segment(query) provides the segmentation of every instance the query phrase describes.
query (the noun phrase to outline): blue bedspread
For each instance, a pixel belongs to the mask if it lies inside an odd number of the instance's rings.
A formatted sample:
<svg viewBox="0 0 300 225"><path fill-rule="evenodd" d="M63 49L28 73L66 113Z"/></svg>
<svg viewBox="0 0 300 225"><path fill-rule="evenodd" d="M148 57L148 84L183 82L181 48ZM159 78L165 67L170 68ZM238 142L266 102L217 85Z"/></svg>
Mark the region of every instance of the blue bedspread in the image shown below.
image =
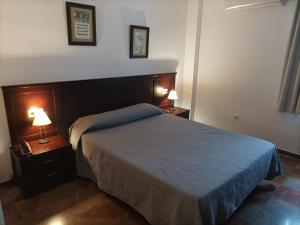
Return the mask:
<svg viewBox="0 0 300 225"><path fill-rule="evenodd" d="M270 179L282 174L280 162L276 148L272 143L252 137L219 129L166 114L157 114L143 119L88 132L81 135L82 151L91 166L99 188L117 197L139 211L152 225L213 225L221 223L227 220L252 190L264 179ZM81 124L77 123L72 129L76 129Z"/></svg>

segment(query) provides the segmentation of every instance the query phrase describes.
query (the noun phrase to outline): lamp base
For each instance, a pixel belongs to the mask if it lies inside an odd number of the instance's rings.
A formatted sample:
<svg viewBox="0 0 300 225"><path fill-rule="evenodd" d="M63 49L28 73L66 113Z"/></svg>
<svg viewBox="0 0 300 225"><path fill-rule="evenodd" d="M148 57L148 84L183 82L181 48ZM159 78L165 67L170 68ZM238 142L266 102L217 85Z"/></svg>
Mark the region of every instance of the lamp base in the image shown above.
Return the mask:
<svg viewBox="0 0 300 225"><path fill-rule="evenodd" d="M45 144L49 142L50 141L46 138L41 138L43 139L39 139L39 143L41 144Z"/></svg>
<svg viewBox="0 0 300 225"><path fill-rule="evenodd" d="M41 128L40 126L40 136L39 143L41 144L45 144L49 142L50 141L46 138L44 130L44 129L43 125Z"/></svg>

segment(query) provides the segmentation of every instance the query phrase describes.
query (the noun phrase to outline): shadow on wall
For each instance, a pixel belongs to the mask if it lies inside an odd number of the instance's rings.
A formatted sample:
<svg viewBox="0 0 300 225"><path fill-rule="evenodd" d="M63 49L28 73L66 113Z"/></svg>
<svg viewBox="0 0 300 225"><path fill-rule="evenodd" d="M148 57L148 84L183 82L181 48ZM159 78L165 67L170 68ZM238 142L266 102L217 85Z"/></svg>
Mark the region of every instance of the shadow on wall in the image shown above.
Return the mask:
<svg viewBox="0 0 300 225"><path fill-rule="evenodd" d="M0 86L19 84L50 82L76 80L80 80L98 78L115 77L126 76L143 75L161 73L176 72L178 64L178 60L167 59L155 60L144 59L116 61L107 60L103 57L90 54L85 55L75 56L65 56L25 58L6 58L2 60L0 71L1 75Z"/></svg>

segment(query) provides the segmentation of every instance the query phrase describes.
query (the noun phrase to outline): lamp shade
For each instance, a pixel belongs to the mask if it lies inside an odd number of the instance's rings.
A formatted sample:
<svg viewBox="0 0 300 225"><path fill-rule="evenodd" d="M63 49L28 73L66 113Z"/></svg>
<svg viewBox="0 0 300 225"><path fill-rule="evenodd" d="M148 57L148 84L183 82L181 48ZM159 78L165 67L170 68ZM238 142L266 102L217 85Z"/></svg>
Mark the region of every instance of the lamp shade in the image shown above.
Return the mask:
<svg viewBox="0 0 300 225"><path fill-rule="evenodd" d="M34 126L43 126L51 124L51 121L46 113L42 110L38 110L38 112L37 110L34 116L33 125Z"/></svg>
<svg viewBox="0 0 300 225"><path fill-rule="evenodd" d="M177 100L178 98L178 96L175 90L171 90L168 96L168 99L171 100Z"/></svg>

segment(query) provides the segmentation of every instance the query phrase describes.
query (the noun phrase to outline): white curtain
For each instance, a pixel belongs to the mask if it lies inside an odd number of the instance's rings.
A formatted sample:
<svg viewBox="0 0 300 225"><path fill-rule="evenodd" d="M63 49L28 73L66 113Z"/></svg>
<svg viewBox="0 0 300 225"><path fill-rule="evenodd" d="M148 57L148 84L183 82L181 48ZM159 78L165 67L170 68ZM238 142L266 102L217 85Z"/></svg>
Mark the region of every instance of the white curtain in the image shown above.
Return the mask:
<svg viewBox="0 0 300 225"><path fill-rule="evenodd" d="M290 40L287 55L286 61L283 74L279 98L279 110L282 112L287 112L291 113L300 114L300 0L298 0L295 17L294 21Z"/></svg>

